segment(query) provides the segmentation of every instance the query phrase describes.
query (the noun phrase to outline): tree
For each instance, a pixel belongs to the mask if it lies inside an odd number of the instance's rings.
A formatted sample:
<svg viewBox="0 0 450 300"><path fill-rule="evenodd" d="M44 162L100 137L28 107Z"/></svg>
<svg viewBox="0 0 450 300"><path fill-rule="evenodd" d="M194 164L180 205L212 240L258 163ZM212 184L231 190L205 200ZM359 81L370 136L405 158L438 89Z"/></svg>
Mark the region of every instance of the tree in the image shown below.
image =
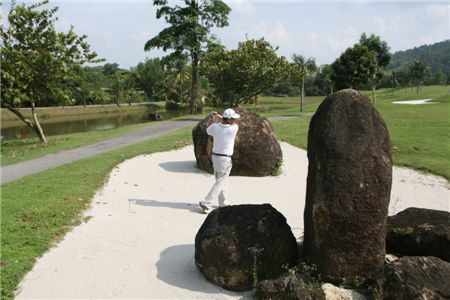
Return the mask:
<svg viewBox="0 0 450 300"><path fill-rule="evenodd" d="M106 63L103 67L103 74L106 76L113 76L116 72L120 70L119 67L120 66L116 63Z"/></svg>
<svg viewBox="0 0 450 300"><path fill-rule="evenodd" d="M368 75L368 80L372 88L372 94L374 104L376 102L375 93L376 85L379 83L383 76L383 69L389 64L391 56L389 52L389 47L386 41L382 41L379 36L372 34L368 37L364 32L360 38L359 44L366 47L371 51L375 53L376 59L376 71Z"/></svg>
<svg viewBox="0 0 450 300"><path fill-rule="evenodd" d="M177 5L173 7L168 6L168 0L154 0L153 4L158 7L156 15L159 20L162 16L170 26L164 29L156 36L146 42L144 49L148 51L154 48L162 48L165 52L169 49L174 50L173 55L180 56L185 53L190 57L192 66L191 75L191 89L190 112L194 114L197 113L198 87L198 68L202 51L210 39L210 31L212 27L223 27L228 25L228 15L230 11L230 7L220 0L184 0L185 6L183 7Z"/></svg>
<svg viewBox="0 0 450 300"><path fill-rule="evenodd" d="M47 143L47 139L40 125L35 108L41 104L47 97L52 96L66 104L73 101L67 87L69 82L75 79L84 63L101 61L96 59L97 53L91 52L86 40L87 36L77 36L73 31L73 27L66 33L56 31L54 26L56 19L54 15L58 8L42 9L48 2L48 0L28 6L23 4L17 6L13 1L8 17L9 28L2 27L0 32L2 43L1 60L2 64L1 75L1 107L8 109L26 124L33 129L43 143ZM19 108L25 105L31 108L32 120L23 115Z"/></svg>
<svg viewBox="0 0 450 300"><path fill-rule="evenodd" d="M293 64L292 62L293 70L293 77L301 81L300 90L300 111L303 112L304 106L304 99L305 91L304 93L305 77L311 73L316 72L317 68L314 58L310 58L306 60L302 55L295 54L292 56Z"/></svg>
<svg viewBox="0 0 450 300"><path fill-rule="evenodd" d="M164 97L165 91L165 82L166 72L163 64L160 58L155 58L151 59L148 59L143 62L139 63L133 70L136 74L136 83L137 87L145 92L148 98L157 101L162 97Z"/></svg>
<svg viewBox="0 0 450 300"><path fill-rule="evenodd" d="M120 107L121 100L125 100L131 105L129 96L130 92L135 86L135 76L132 72L123 70L121 71L116 71L112 77L111 88L112 93L116 101L116 105Z"/></svg>
<svg viewBox="0 0 450 300"><path fill-rule="evenodd" d="M185 93L189 93L189 87L186 85L190 79L188 62L188 58L184 56L176 57L170 56L163 60L166 67L167 78L166 78L169 88L172 92L172 96L173 95L177 97L168 97L172 100L182 103L185 95Z"/></svg>
<svg viewBox="0 0 450 300"><path fill-rule="evenodd" d="M332 70L330 65L326 65L317 75L314 82L317 87L319 88L321 96L322 95L327 95L333 92L333 83L331 79Z"/></svg>
<svg viewBox="0 0 450 300"><path fill-rule="evenodd" d="M332 71L330 77L333 82L336 89L350 88L354 86L367 83L370 78L374 77L377 72L378 68L376 55L374 51L370 51L367 47L356 43L353 47L349 48L331 65Z"/></svg>
<svg viewBox="0 0 450 300"><path fill-rule="evenodd" d="M102 89L105 85L106 79L102 71L97 68L87 67L83 67L81 70L79 80L77 80L77 85L75 89L75 93L74 97L76 100L75 104L86 106L88 103L95 104L99 103L102 104L108 101L110 98L104 89Z"/></svg>
<svg viewBox="0 0 450 300"><path fill-rule="evenodd" d="M229 101L229 105L233 107L237 106L241 103L246 103L251 102L261 93L287 78L290 71L290 65L284 57L278 57L276 53L277 49L272 47L267 41L262 39L258 40L249 40L239 43L238 49L229 51L224 50L211 52L205 58L202 65L202 71L208 79L210 83L213 87L214 93L222 102Z"/></svg>
<svg viewBox="0 0 450 300"><path fill-rule="evenodd" d="M429 72L428 68L424 62L419 60L414 60L412 64L410 65L409 70L409 75L412 81L415 83L416 87L416 93L418 94L420 90L422 84L426 77Z"/></svg>

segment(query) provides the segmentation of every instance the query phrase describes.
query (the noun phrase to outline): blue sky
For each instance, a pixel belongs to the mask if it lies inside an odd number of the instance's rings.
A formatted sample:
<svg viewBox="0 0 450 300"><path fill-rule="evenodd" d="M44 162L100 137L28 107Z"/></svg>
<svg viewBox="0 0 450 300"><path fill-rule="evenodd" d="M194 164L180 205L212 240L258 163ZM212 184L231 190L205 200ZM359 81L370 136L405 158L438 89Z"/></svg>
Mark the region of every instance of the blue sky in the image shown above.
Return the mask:
<svg viewBox="0 0 450 300"><path fill-rule="evenodd" d="M378 35L389 44L393 52L442 41L450 38L450 2L446 1L328 1L300 1L234 0L225 2L232 8L229 18L230 26L220 29L213 29L214 33L228 49L235 49L239 42L249 38L265 37L272 45L279 47L278 54L289 58L295 53L316 59L317 64L330 64L347 48L356 43L363 32L372 33ZM151 1L76 1L51 1L50 6L59 6L57 28L65 31L73 25L76 33L88 35L91 48L110 63L117 63L123 68L133 67L146 59L164 55L163 51L155 50L146 53L143 48L146 41L155 35L166 26L163 20L157 20L155 14L156 10ZM3 15L7 14L11 2L3 1ZM182 2L172 0L173 4Z"/></svg>

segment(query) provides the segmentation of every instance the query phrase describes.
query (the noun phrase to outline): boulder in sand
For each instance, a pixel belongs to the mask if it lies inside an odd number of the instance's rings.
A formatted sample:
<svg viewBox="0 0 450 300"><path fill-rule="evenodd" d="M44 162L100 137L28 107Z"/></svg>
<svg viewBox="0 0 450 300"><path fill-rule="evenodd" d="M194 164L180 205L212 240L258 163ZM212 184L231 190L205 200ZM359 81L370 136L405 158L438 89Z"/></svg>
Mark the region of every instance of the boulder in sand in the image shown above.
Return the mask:
<svg viewBox="0 0 450 300"><path fill-rule="evenodd" d="M237 122L239 129L235 142L234 153L232 157L233 166L230 176L251 176L260 177L264 176L275 175L281 166L282 162L282 151L273 129L269 121L255 113L238 108L234 110L242 116ZM194 127L192 132L194 147L194 151L198 167L211 173L213 172L212 162L211 158L213 143L213 138L206 133L206 129L209 116L201 121Z"/></svg>
<svg viewBox="0 0 450 300"><path fill-rule="evenodd" d="M286 218L269 204L261 205L240 205L218 208L210 213L197 233L195 240L195 262L198 268L208 280L226 289L237 291L251 290L258 281L275 277L284 271L284 266L291 266L296 263L297 255L297 244L290 227L286 222Z"/></svg>
<svg viewBox="0 0 450 300"><path fill-rule="evenodd" d="M346 89L332 94L323 101L311 120L308 136L308 157L309 161L304 219L304 243L303 252L305 261L310 265L314 265L325 280L339 285L345 277L347 283L358 282L364 277L366 284L380 285L384 263L385 251L386 226L392 179L392 165L390 141L386 125L367 97L354 90Z"/></svg>

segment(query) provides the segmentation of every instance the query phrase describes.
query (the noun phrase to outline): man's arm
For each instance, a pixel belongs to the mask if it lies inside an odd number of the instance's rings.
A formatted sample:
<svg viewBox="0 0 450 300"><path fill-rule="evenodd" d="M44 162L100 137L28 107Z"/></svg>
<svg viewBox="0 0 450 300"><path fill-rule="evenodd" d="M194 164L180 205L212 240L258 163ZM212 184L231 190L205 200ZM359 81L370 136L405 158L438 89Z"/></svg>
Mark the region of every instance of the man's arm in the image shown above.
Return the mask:
<svg viewBox="0 0 450 300"><path fill-rule="evenodd" d="M215 120L217 118L221 120L223 119L223 116L222 116L218 113L214 111L210 114L210 115L207 125L208 128Z"/></svg>

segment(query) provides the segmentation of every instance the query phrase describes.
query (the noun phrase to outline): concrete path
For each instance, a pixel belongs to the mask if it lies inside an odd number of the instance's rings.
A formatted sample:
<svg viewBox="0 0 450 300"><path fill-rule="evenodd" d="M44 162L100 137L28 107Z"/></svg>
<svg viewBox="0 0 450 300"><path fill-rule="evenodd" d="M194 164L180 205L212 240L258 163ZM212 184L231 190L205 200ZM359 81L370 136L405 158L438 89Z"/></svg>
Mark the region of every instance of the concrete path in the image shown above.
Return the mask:
<svg viewBox="0 0 450 300"><path fill-rule="evenodd" d="M182 120L176 121L170 120L153 123L149 126L120 136L82 147L50 154L43 157L38 158L11 165L5 166L1 168L1 184L16 180L29 175L66 164L95 155L134 144L163 135L181 128L197 124L199 120Z"/></svg>
<svg viewBox="0 0 450 300"><path fill-rule="evenodd" d="M198 123L201 119L190 119L188 120L170 120L153 123L149 126L120 136L82 147L70 150L61 151L56 153L49 154L43 157L29 160L19 163L2 167L1 172L0 184L4 184L11 181L17 180L23 177L66 164L95 155L148 140L188 126L192 126ZM300 117L301 116L279 116L270 118L269 121L274 122Z"/></svg>

